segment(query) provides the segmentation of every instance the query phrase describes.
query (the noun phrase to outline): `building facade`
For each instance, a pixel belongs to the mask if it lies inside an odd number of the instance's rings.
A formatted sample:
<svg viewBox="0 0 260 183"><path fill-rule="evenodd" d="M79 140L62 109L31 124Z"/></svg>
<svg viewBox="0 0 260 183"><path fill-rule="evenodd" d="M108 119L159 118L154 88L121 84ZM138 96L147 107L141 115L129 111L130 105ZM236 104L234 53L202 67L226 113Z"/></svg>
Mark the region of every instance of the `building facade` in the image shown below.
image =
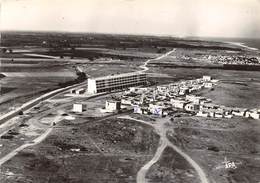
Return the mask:
<svg viewBox="0 0 260 183"><path fill-rule="evenodd" d="M146 74L141 72L131 72L133 73L128 73L115 75L105 76L106 77L90 78L88 80L88 93L94 94L97 93L108 92L116 90L119 90L131 87L145 85L147 81Z"/></svg>
<svg viewBox="0 0 260 183"><path fill-rule="evenodd" d="M73 112L79 112L80 113L86 110L86 105L77 103L73 104Z"/></svg>
<svg viewBox="0 0 260 183"><path fill-rule="evenodd" d="M106 101L106 103L105 108L107 112L116 112L120 110L121 108L121 102L119 101Z"/></svg>

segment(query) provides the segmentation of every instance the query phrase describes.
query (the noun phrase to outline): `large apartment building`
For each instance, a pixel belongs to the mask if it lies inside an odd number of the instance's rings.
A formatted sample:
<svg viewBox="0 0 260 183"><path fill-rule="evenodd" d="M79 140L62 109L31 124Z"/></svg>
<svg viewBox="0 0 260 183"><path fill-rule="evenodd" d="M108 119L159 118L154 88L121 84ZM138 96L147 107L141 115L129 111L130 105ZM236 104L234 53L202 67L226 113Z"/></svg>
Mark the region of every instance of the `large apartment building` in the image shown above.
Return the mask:
<svg viewBox="0 0 260 183"><path fill-rule="evenodd" d="M127 73L114 75L104 76L106 77L90 78L88 80L88 93L93 93L91 94L98 93L106 92L123 89L131 87L145 85L147 81L146 76L146 74L142 72L133 72L131 73Z"/></svg>

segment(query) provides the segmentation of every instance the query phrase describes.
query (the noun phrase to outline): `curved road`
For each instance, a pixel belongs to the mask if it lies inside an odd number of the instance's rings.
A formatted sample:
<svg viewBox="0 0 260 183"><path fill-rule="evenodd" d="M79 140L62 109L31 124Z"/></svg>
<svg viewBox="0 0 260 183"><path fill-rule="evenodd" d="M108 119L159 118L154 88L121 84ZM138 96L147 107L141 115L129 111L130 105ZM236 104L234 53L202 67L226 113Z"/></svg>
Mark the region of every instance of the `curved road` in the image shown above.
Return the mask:
<svg viewBox="0 0 260 183"><path fill-rule="evenodd" d="M152 165L158 161L165 148L168 146L172 148L184 158L195 170L199 176L200 179L202 183L209 183L209 182L205 173L201 167L187 154L184 152L178 147L171 143L168 139L166 135L167 129L164 124L169 121L165 120L163 122L157 123L148 122L141 120L136 119L129 116L120 116L122 117L118 117L118 118L131 120L146 124L153 127L158 135L160 136L160 144L153 158L140 169L137 174L137 183L147 183L146 176L146 174Z"/></svg>
<svg viewBox="0 0 260 183"><path fill-rule="evenodd" d="M51 132L53 130L53 126L50 126L45 132L31 142L28 142L20 146L9 153L2 158L0 160L0 166L12 158L19 152L28 147L36 145L43 141ZM58 122L62 119L61 114L60 114L52 121L56 123Z"/></svg>
<svg viewBox="0 0 260 183"><path fill-rule="evenodd" d="M137 176L137 183L143 183L147 182L145 178L146 175L151 166L156 163L159 159L165 148L168 146L167 141L163 140L162 139L161 137L160 140L160 144L153 158L138 171Z"/></svg>
<svg viewBox="0 0 260 183"><path fill-rule="evenodd" d="M176 51L176 49L174 49L158 57L153 59L149 59L146 61L145 61L143 65L139 66L142 70L143 69L142 71L144 72L150 69L147 67L147 66L149 62L155 60L159 60L170 55L172 53Z"/></svg>

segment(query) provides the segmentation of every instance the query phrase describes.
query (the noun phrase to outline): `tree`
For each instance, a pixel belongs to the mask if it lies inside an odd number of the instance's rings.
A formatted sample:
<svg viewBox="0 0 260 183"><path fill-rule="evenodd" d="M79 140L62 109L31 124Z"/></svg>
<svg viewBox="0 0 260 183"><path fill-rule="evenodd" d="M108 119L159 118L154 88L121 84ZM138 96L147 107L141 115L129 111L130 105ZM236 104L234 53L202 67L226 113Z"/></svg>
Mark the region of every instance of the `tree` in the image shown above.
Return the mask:
<svg viewBox="0 0 260 183"><path fill-rule="evenodd" d="M6 48L2 48L2 52L5 53L6 53L7 49Z"/></svg>

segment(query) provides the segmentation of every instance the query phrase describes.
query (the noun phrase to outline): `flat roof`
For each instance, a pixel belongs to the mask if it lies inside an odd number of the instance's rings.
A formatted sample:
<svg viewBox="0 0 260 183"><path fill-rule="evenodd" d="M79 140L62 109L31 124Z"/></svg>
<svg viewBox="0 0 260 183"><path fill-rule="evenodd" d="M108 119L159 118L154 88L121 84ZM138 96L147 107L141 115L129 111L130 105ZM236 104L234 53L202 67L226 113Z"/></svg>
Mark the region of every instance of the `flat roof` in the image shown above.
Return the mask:
<svg viewBox="0 0 260 183"><path fill-rule="evenodd" d="M136 71L138 72L133 72L127 73L117 74L105 76L93 78L89 78L89 79L96 80L103 80L117 78L121 77L125 77L144 74L147 74L141 71Z"/></svg>

